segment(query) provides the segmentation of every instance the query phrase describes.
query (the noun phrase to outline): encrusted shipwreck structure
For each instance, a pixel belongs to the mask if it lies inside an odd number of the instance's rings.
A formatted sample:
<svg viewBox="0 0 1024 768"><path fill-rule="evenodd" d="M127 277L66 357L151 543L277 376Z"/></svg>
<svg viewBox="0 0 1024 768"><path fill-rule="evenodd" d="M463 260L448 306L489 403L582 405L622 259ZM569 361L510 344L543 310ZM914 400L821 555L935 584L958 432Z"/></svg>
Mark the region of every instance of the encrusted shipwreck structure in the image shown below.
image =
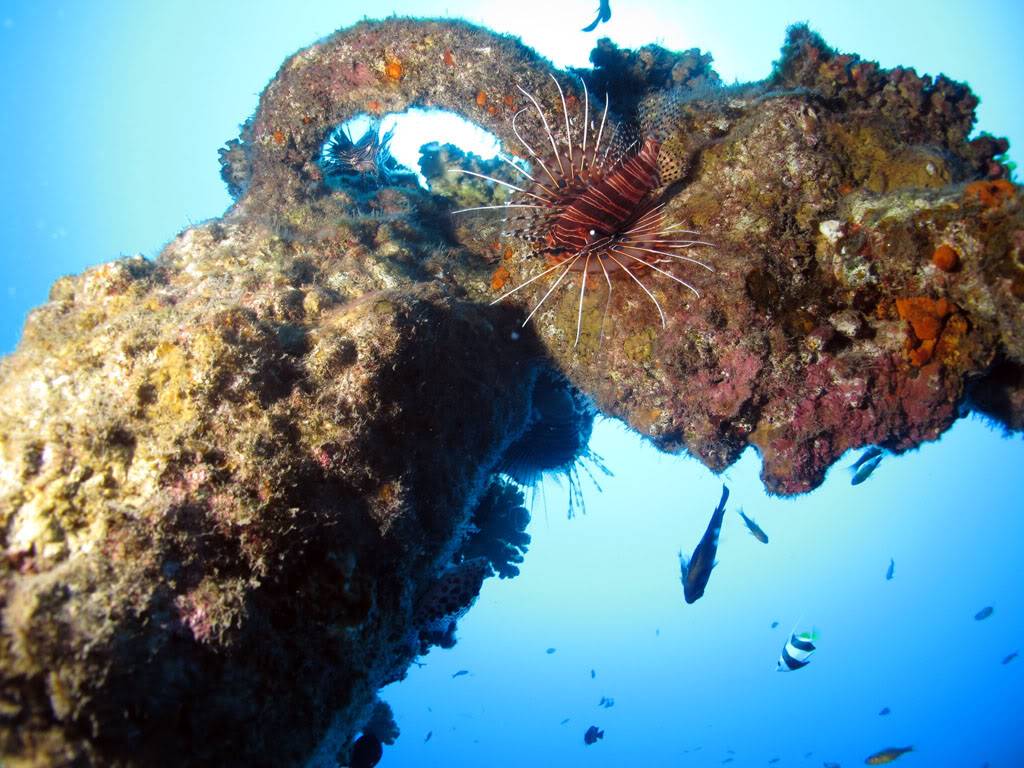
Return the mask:
<svg viewBox="0 0 1024 768"><path fill-rule="evenodd" d="M593 68L570 78L512 39L461 23L393 19L359 24L296 54L283 65L239 138L222 150L224 176L238 200L223 218L186 230L153 262L138 258L111 262L55 283L49 302L32 313L17 351L0 363L0 606L0 761L5 765L300 765L317 753L345 760L361 729L387 743L395 730L374 695L429 645L452 643L454 624L489 575L513 576L527 542L521 497L508 480L568 467L585 451L593 414L586 397L669 450L687 449L715 470L725 467L750 443L762 453L766 487L781 494L809 490L844 450L871 442L900 451L938 436L968 406L1014 429L1024 428L1024 217L1021 194L1000 162L1006 142L985 136L968 141L976 99L964 85L839 55L802 27L792 30L772 76L764 82L723 89L705 54L598 45ZM383 174L370 184L325 183L323 144L343 120L424 105L449 109L488 128L522 155L511 121L529 91L554 116L563 108L549 73L578 105L583 78L595 103L605 92L620 125L668 93L675 127L660 149L681 179L664 197L666 220L700 232L715 272L695 278L699 301L672 281L643 278L666 312L666 326L640 289L582 292L576 275L521 327L552 281L539 279L497 306L489 302L545 264L514 239L502 238L500 212L452 219L451 209L493 203L502 193L478 178L439 177L432 193ZM527 142L547 141L536 120L518 126ZM453 150L434 148L432 163L467 163Z"/></svg>

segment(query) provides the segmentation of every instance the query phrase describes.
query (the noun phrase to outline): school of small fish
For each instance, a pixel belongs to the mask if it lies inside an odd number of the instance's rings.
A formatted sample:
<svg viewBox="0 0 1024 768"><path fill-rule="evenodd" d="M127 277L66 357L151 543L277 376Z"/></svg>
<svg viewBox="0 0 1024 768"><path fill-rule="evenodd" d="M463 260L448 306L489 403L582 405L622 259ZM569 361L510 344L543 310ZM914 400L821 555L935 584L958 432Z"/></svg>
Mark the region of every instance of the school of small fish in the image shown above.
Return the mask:
<svg viewBox="0 0 1024 768"><path fill-rule="evenodd" d="M689 558L679 552L680 576L686 603L692 604L705 595L712 571L715 567L720 535L730 494L728 487L723 485L721 497L712 514L706 529ZM799 631L795 625L782 648L776 667L777 671L790 672L806 668L817 649L818 633L815 629ZM380 743L373 735L364 734L354 744L351 761L351 768L375 766L380 758ZM854 472L853 485L863 482L879 464L883 454L882 450L872 447L867 450L850 469ZM886 765L915 750L913 746L883 748L869 755L863 760L865 765ZM747 530L759 543L768 544L769 537L756 521L739 508L737 512ZM583 734L583 741L586 746L594 745L605 737L605 731L596 725L590 725ZM994 614L993 606L985 606L974 614L974 620L981 622ZM603 694L597 704L599 708L608 709L614 706L616 700ZM886 581L894 580L895 560L891 557L885 573ZM1019 652L1015 650L1004 657L1001 663L1007 665L1017 658ZM720 763L729 764L735 761L735 750L727 750L727 756ZM469 669L459 669L451 675L452 679L470 675ZM878 716L889 716L892 710L885 705L877 712ZM825 761L822 768L840 768L840 763ZM774 757L766 761L770 765L778 764L782 758ZM550 656L556 653L556 647L547 647L544 652ZM429 730L423 742L429 742L434 733ZM773 619L770 628L776 629L781 622ZM588 671L591 679L596 679L596 668ZM558 723L563 726L571 721L567 716ZM699 746L684 752L701 750ZM807 752L803 757L808 758L814 753Z"/></svg>
<svg viewBox="0 0 1024 768"><path fill-rule="evenodd" d="M689 559L679 552L680 570L685 602L691 605L704 595L713 569L716 565L720 534L730 490L724 486L720 502L713 512L705 532ZM818 634L816 630L798 632L795 626L782 649L776 669L785 672L798 670L807 666L817 649ZM866 481L877 468L884 457L884 451L876 446L870 446L850 468L852 476L851 485L858 485ZM913 751L913 746L885 748L865 757L865 765L882 765L890 763ZM740 508L736 510L748 532L759 542L768 544L769 538L762 528ZM994 612L993 606L986 606L973 615L976 622L988 619ZM895 558L890 558L885 574L885 581L893 581L895 573ZM1003 665L1010 664L1019 654L1015 649L1001 660ZM878 712L878 716L888 716L892 710L887 705ZM826 761L823 768L840 768L840 764ZM731 756L721 761L724 765L734 761ZM771 621L771 629L779 627L779 621ZM768 764L778 763L780 758L772 758Z"/></svg>

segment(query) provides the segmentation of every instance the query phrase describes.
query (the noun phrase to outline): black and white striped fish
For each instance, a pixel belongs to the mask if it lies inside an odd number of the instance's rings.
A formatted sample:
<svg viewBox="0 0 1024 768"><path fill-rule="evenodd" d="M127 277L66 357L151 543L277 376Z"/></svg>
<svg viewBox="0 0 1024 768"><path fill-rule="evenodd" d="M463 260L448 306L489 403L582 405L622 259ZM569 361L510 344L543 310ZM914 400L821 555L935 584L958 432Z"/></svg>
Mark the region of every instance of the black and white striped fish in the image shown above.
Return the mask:
<svg viewBox="0 0 1024 768"><path fill-rule="evenodd" d="M811 656L816 650L814 643L817 638L817 633L813 632L792 633L782 651L778 662L777 671L793 671L806 666Z"/></svg>

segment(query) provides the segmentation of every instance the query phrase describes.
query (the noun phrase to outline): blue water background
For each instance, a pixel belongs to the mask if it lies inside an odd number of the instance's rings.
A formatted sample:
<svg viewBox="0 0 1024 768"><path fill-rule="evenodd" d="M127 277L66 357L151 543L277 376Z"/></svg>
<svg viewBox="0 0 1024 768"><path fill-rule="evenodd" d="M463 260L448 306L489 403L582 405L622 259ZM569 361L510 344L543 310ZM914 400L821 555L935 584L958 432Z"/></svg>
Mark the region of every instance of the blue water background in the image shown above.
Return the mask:
<svg viewBox="0 0 1024 768"><path fill-rule="evenodd" d="M533 542L519 579L488 582L451 651L433 650L404 682L385 689L404 733L381 766L716 766L733 756L732 766L819 766L827 759L849 767L883 746L915 745L899 766L1024 766L1024 659L1002 666L1001 658L1024 646L1024 599L1018 559L1024 536L1024 443L970 417L940 440L902 458L887 457L869 482L852 489L844 466L835 466L822 489L797 499L768 499L758 482L759 460L751 450L720 479L691 459L660 455L612 421L599 423L592 444L615 473L598 493L584 480L588 514L567 521L565 487L548 480L534 502ZM182 227L222 213L230 202L220 178L216 150L255 109L257 95L287 55L370 11L351 2L140 3L141 2L0 2L0 170L4 203L0 208L0 354L14 349L27 310L43 301L54 278L125 254L155 255ZM767 76L789 23L806 19L834 46L881 62L967 81L981 97L978 128L1011 138L1011 157L1024 140L1023 79L1018 51L1024 16L1019 3L726 3L612 1L613 19L590 36L578 31L596 13L596 1L472 3L440 2L380 3L372 12L464 17L522 37L560 65L582 65L599 34L631 47L654 41L676 49L700 47L714 54L716 68L727 82ZM676 551L693 549L726 480L732 491L716 569L702 601L683 605ZM796 623L820 630L819 651L808 668L789 675L773 671L786 632ZM767 547L748 536L733 510L741 505L772 537ZM586 748L581 735L591 723L606 730L605 740ZM996 610L979 623L972 616L987 604ZM895 559L895 579L884 580L890 556ZM599 708L601 696L614 697L614 708Z"/></svg>

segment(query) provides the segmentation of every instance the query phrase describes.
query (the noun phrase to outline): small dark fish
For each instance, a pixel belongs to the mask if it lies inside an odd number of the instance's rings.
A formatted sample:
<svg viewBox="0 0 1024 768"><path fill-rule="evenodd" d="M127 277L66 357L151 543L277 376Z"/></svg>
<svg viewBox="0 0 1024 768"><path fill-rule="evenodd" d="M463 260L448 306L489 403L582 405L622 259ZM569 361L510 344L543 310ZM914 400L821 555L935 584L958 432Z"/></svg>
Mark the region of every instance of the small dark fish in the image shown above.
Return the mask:
<svg viewBox="0 0 1024 768"><path fill-rule="evenodd" d="M774 757L767 762L770 764L774 764L779 762L781 758L777 757Z"/></svg>
<svg viewBox="0 0 1024 768"><path fill-rule="evenodd" d="M592 679L596 678L596 671L593 669L590 670L590 675Z"/></svg>
<svg viewBox="0 0 1024 768"><path fill-rule="evenodd" d="M767 544L769 541L767 534L750 518L743 512L741 507L738 512L750 533L759 541L762 543Z"/></svg>
<svg viewBox="0 0 1024 768"><path fill-rule="evenodd" d="M568 723L570 720L570 718L564 718L560 723L560 725L564 725Z"/></svg>
<svg viewBox="0 0 1024 768"><path fill-rule="evenodd" d="M823 768L841 768L841 764L834 762L824 762L823 764Z"/></svg>
<svg viewBox="0 0 1024 768"><path fill-rule="evenodd" d="M726 764L731 763L734 761L734 757L727 757L721 761L722 764Z"/></svg>
<svg viewBox="0 0 1024 768"><path fill-rule="evenodd" d="M887 569L886 574L886 580L892 580L894 575L894 559L890 558L890 563Z"/></svg>
<svg viewBox="0 0 1024 768"><path fill-rule="evenodd" d="M600 23L609 21L611 15L610 4L610 0L600 0L598 14L595 20L589 25L583 28L582 31L587 32L594 31Z"/></svg>
<svg viewBox="0 0 1024 768"><path fill-rule="evenodd" d="M886 706L881 709L878 714L880 716L885 716L890 714L891 712L890 708Z"/></svg>
<svg viewBox="0 0 1024 768"><path fill-rule="evenodd" d="M550 647L546 649L546 654L551 655L549 654L553 654L556 652L556 648L552 647Z"/></svg>
<svg viewBox="0 0 1024 768"><path fill-rule="evenodd" d="M986 619L992 615L995 609L991 606L986 606L974 615L974 619L977 621L981 621Z"/></svg>
<svg viewBox="0 0 1024 768"><path fill-rule="evenodd" d="M774 629L778 627L779 626L779 622L777 621L773 621L771 624L771 628Z"/></svg>
<svg viewBox="0 0 1024 768"><path fill-rule="evenodd" d="M858 485L866 481L878 466L882 460L883 456L879 455L863 463L855 470L851 480L851 485Z"/></svg>
<svg viewBox="0 0 1024 768"><path fill-rule="evenodd" d="M598 706L605 708L609 708L615 705L614 699L602 696Z"/></svg>
<svg viewBox="0 0 1024 768"><path fill-rule="evenodd" d="M350 753L349 764L350 768L372 768L380 762L383 752L381 743L378 738L368 733L363 733L354 743Z"/></svg>
<svg viewBox="0 0 1024 768"><path fill-rule="evenodd" d="M902 748L891 747L884 749L871 755L865 759L865 764L870 765L878 765L891 763L904 754L913 751L913 746Z"/></svg>
<svg viewBox="0 0 1024 768"><path fill-rule="evenodd" d="M593 725L586 730L584 737L584 741L586 745L591 745L595 743L604 736L604 731Z"/></svg>
<svg viewBox="0 0 1024 768"><path fill-rule="evenodd" d="M469 670L460 670L458 671L452 675L452 678L455 678L469 674Z"/></svg>
<svg viewBox="0 0 1024 768"><path fill-rule="evenodd" d="M728 487L723 486L723 493L718 506L714 511L704 534L688 562L680 550L679 557L682 583L684 587L685 603L692 604L703 595L715 563L719 536L729 493Z"/></svg>
<svg viewBox="0 0 1024 768"><path fill-rule="evenodd" d="M1018 651L1013 651L1005 657L1002 661L1002 665L1006 665L1012 662L1018 655Z"/></svg>
<svg viewBox="0 0 1024 768"><path fill-rule="evenodd" d="M855 470L859 469L862 465L879 457L883 454L883 450L876 446L871 446L865 450L853 465L849 468L855 471Z"/></svg>
<svg viewBox="0 0 1024 768"><path fill-rule="evenodd" d="M426 743L430 741L432 737L432 731L429 731L426 735L425 740L424 738L424 743Z"/></svg>

